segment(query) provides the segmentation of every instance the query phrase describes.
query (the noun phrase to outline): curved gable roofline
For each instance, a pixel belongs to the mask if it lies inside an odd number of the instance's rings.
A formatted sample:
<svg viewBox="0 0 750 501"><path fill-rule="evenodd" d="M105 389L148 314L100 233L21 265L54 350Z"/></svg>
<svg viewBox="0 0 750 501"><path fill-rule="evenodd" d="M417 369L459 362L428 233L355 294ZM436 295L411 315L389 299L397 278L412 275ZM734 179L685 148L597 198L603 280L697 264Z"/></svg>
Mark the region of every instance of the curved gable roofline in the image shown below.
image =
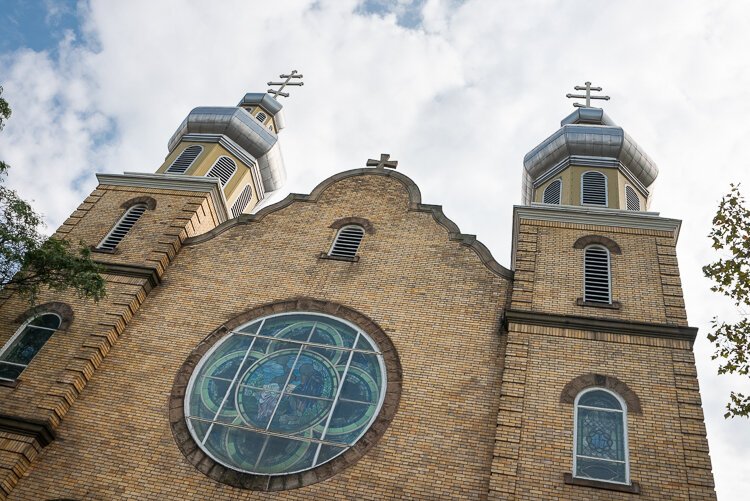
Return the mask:
<svg viewBox="0 0 750 501"><path fill-rule="evenodd" d="M397 171L366 168L359 168L338 173L324 180L315 187L309 195L291 193L284 199L262 209L255 214L242 214L236 218L228 220L206 233L186 239L183 245L193 245L207 241L235 226L259 221L269 214L280 210L296 202L316 202L324 191L333 184L346 178L364 175L374 175L390 177L402 183L409 194L409 211L430 212L435 221L447 230L451 241L455 241L472 249L478 256L483 264L494 273L509 280L513 280L513 272L500 264L496 261L487 247L478 240L475 235L461 233L459 227L443 213L442 206L421 203L421 193L418 187L411 178Z"/></svg>

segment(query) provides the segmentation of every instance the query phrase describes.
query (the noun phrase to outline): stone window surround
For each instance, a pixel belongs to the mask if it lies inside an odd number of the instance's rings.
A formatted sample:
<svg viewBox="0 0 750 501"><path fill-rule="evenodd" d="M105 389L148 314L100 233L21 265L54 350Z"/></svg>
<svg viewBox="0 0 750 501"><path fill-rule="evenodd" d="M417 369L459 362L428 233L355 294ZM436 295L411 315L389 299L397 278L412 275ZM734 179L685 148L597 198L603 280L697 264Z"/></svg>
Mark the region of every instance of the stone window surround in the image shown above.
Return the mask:
<svg viewBox="0 0 750 501"><path fill-rule="evenodd" d="M68 329L73 319L73 310L68 304L60 302L47 302L28 309L13 321L20 326L36 317L49 313L56 314L60 319L60 324L56 330L57 332L69 330ZM17 378L13 381L0 380L0 386L15 388L18 386L21 380ZM15 332L8 341L12 339L20 332L17 328Z"/></svg>
<svg viewBox="0 0 750 501"><path fill-rule="evenodd" d="M189 463L211 479L238 488L262 491L277 491L297 488L313 484L329 478L355 463L373 447L382 436L394 417L400 401L402 374L400 362L394 346L387 334L374 322L361 313L340 304L308 298L299 298L265 305L251 309L231 319L204 338L189 355L175 377L169 401L169 421L176 444ZM386 392L380 412L368 430L353 446L336 458L313 469L286 475L264 475L244 473L228 468L212 459L197 445L189 432L185 418L184 401L187 386L193 371L202 357L220 340L224 338L232 329L263 316L291 312L315 312L328 314L349 321L368 334L380 346L386 367Z"/></svg>
<svg viewBox="0 0 750 501"><path fill-rule="evenodd" d="M560 396L560 403L574 405L576 397L583 391L590 388L604 388L616 393L624 400L627 406L627 412L633 414L642 414L642 409L639 397L622 381L612 376L590 373L575 378L568 382L563 389ZM639 482L630 479L630 485L617 484L599 480L574 477L569 471L563 474L564 484L595 488L637 494L641 494L641 487Z"/></svg>

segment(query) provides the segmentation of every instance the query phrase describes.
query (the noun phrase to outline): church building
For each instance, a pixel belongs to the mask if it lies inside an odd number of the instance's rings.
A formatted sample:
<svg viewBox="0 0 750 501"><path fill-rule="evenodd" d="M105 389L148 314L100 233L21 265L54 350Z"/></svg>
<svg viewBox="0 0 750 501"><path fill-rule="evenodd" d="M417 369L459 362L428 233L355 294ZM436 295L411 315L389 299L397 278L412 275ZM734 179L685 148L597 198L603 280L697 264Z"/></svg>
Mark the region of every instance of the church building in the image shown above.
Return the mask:
<svg viewBox="0 0 750 501"><path fill-rule="evenodd" d="M522 205L514 206L510 269L501 265L475 236L462 233L437 205L423 203L418 187L388 154L322 180L309 194L291 194L279 203L262 204L287 178L278 138L285 125L280 97L285 86L302 83L293 71L277 90L246 94L236 106L193 108L169 140L167 157L155 173L97 174L99 184L55 233L56 237L89 244L107 282L107 296L96 304L71 292L45 291L34 304L7 293L0 298L0 499L15 500L401 500L716 500L692 346L698 330L688 325L675 250L681 222L648 210L658 167L626 131L590 102L598 88L578 87L586 100L523 159Z"/></svg>

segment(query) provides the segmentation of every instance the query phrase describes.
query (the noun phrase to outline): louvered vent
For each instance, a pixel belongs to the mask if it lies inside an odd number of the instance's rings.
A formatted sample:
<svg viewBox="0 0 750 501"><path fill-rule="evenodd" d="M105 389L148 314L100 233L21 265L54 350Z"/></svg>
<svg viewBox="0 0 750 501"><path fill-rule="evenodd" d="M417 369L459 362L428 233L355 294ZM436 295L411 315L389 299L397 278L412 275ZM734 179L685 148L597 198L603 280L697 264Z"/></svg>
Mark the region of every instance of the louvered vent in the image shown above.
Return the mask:
<svg viewBox="0 0 750 501"><path fill-rule="evenodd" d="M599 172L592 171L582 174L582 205L588 205L607 206L607 180L605 175Z"/></svg>
<svg viewBox="0 0 750 501"><path fill-rule="evenodd" d="M251 199L252 193L251 187L248 184L242 191L237 199L234 203L232 207L232 211L233 217L238 217L244 211Z"/></svg>
<svg viewBox="0 0 750 501"><path fill-rule="evenodd" d="M221 185L225 186L236 170L236 164L230 158L222 156L216 162L206 176L209 177L218 177L221 181Z"/></svg>
<svg viewBox="0 0 750 501"><path fill-rule="evenodd" d="M106 250L114 250L127 234L143 214L147 208L146 204L137 204L130 207L109 233L96 248Z"/></svg>
<svg viewBox="0 0 750 501"><path fill-rule="evenodd" d="M559 180L555 180L548 185L544 191L543 196L543 203L548 204L561 204L561 192L562 182Z"/></svg>
<svg viewBox="0 0 750 501"><path fill-rule="evenodd" d="M167 173L178 174L184 174L197 157L202 151L202 147L198 145L193 145L186 148L174 161L166 171Z"/></svg>
<svg viewBox="0 0 750 501"><path fill-rule="evenodd" d="M261 112L260 112L256 114L256 118L261 122L263 122L266 120L267 116L265 113Z"/></svg>
<svg viewBox="0 0 750 501"><path fill-rule="evenodd" d="M641 210L639 197L633 188L629 186L625 186L626 200L626 204L627 210L635 211L639 211Z"/></svg>
<svg viewBox="0 0 750 501"><path fill-rule="evenodd" d="M610 277L610 260L609 253L604 247L598 246L590 246L585 249L584 266L584 301L611 304Z"/></svg>
<svg viewBox="0 0 750 501"><path fill-rule="evenodd" d="M350 226L345 226L339 230L333 245L328 256L348 258L354 258L356 255L364 235L364 230L362 227L355 225L348 225Z"/></svg>

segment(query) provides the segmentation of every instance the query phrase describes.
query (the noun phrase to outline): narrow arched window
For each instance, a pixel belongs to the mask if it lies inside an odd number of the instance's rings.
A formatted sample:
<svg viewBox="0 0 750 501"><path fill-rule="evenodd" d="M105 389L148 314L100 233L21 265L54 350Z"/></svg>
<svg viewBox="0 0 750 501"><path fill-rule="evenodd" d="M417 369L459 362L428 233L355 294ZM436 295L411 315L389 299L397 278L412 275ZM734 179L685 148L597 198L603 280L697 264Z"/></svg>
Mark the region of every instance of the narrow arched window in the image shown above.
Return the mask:
<svg viewBox="0 0 750 501"><path fill-rule="evenodd" d="M202 151L202 147L198 145L193 145L186 148L180 154L173 162L167 170L166 173L178 174L184 174Z"/></svg>
<svg viewBox="0 0 750 501"><path fill-rule="evenodd" d="M625 186L626 202L626 206L627 210L634 211L639 211L641 210L639 197L634 189L630 186Z"/></svg>
<svg viewBox="0 0 750 501"><path fill-rule="evenodd" d="M36 316L22 326L6 344L0 352L0 380L15 381L51 336L60 327L61 319L58 315L51 313L45 313Z"/></svg>
<svg viewBox="0 0 750 501"><path fill-rule="evenodd" d="M611 284L610 253L606 247L599 245L590 245L585 248L584 259L584 301L611 304Z"/></svg>
<svg viewBox="0 0 750 501"><path fill-rule="evenodd" d="M561 204L561 197L562 181L558 179L551 182L545 189L543 193L543 203L548 204Z"/></svg>
<svg viewBox="0 0 750 501"><path fill-rule="evenodd" d="M249 184L242 191L234 203L232 207L232 211L233 217L238 217L244 211L251 199L252 194L252 190Z"/></svg>
<svg viewBox="0 0 750 501"><path fill-rule="evenodd" d="M328 255L333 257L354 258L356 255L364 235L364 229L358 225L348 225L341 228L338 232Z"/></svg>
<svg viewBox="0 0 750 501"><path fill-rule="evenodd" d="M625 484L629 484L629 471L627 437L627 410L625 402L619 395L601 388L590 388L578 394L575 401L574 434L574 465L573 469L575 477Z"/></svg>
<svg viewBox="0 0 750 501"><path fill-rule="evenodd" d="M261 122L263 122L266 120L267 116L265 113L261 112L260 112L256 114L256 118Z"/></svg>
<svg viewBox="0 0 750 501"><path fill-rule="evenodd" d="M589 171L582 174L581 181L581 205L608 206L607 189L607 179L605 175L600 172L594 171Z"/></svg>
<svg viewBox="0 0 750 501"><path fill-rule="evenodd" d="M221 180L221 185L225 186L235 172L236 170L236 165L234 161L227 156L221 156L206 175L206 177L217 177Z"/></svg>
<svg viewBox="0 0 750 501"><path fill-rule="evenodd" d="M115 225L108 234L99 244L96 248L106 250L114 250L144 213L147 208L146 203L139 203L130 207Z"/></svg>

